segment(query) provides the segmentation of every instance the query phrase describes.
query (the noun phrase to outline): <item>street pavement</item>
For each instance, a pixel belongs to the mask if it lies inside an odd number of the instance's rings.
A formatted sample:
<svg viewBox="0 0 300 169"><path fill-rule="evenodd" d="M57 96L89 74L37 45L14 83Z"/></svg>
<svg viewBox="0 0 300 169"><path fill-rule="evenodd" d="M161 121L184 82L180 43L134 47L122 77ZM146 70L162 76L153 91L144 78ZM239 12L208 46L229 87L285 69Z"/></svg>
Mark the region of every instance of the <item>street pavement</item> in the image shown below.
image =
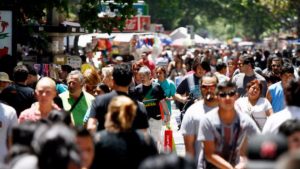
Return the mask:
<svg viewBox="0 0 300 169"><path fill-rule="evenodd" d="M185 149L184 144L183 137L180 131L178 131L178 126L177 121L180 117L180 113L179 109L176 109L175 104L172 103L172 113L170 121L170 124L173 131L173 135L176 147L177 155L181 156L185 156Z"/></svg>

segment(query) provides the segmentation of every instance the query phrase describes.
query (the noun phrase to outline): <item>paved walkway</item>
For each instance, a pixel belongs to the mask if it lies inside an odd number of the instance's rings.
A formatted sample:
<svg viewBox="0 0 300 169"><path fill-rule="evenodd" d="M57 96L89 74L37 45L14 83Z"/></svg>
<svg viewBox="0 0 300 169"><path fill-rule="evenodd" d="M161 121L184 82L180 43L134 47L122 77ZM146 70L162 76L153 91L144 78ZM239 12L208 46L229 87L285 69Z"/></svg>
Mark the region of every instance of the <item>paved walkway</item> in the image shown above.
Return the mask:
<svg viewBox="0 0 300 169"><path fill-rule="evenodd" d="M180 114L180 113L179 109L176 109L174 104L172 104L172 114L170 123L173 131L173 135L176 147L177 153L180 156L185 156L185 150L183 138L181 133L182 132L178 131L177 125L178 127L176 119L178 119Z"/></svg>

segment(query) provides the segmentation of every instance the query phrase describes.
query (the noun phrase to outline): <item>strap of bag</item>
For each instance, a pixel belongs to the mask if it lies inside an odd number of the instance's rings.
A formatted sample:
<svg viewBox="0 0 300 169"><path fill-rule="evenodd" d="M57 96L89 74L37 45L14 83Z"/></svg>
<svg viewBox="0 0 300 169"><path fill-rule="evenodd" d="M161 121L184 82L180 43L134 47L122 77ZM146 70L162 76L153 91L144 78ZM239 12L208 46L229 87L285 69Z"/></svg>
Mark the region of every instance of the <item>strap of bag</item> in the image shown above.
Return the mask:
<svg viewBox="0 0 300 169"><path fill-rule="evenodd" d="M147 93L144 98L147 99L152 99L151 94L153 90L154 87L152 83L151 86L151 87Z"/></svg>
<svg viewBox="0 0 300 169"><path fill-rule="evenodd" d="M191 94L191 87L194 86L195 86L194 74L192 74L190 78L189 75L187 78L188 86Z"/></svg>
<svg viewBox="0 0 300 169"><path fill-rule="evenodd" d="M72 111L76 106L79 102L83 95L83 93L82 91L79 97L72 106L70 110L69 111L69 112L73 112Z"/></svg>

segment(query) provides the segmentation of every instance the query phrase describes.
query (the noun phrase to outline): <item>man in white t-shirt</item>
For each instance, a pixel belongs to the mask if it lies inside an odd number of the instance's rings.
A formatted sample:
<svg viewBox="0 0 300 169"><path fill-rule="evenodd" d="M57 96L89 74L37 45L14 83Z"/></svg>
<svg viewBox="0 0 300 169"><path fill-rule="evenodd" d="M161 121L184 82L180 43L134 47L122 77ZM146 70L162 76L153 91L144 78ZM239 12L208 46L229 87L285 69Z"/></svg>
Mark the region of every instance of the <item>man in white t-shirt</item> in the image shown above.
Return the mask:
<svg viewBox="0 0 300 169"><path fill-rule="evenodd" d="M279 126L287 120L292 119L300 119L300 104L299 100L300 96L300 80L293 80L288 83L288 84L285 90L284 91L285 99L287 107L277 113L274 114L270 116L267 120L263 129L263 133L277 133L278 131Z"/></svg>
<svg viewBox="0 0 300 169"><path fill-rule="evenodd" d="M202 160L203 162L203 149L201 143L201 141L196 140L198 133L200 123L202 118L204 114L217 107L218 103L215 96L215 91L218 80L216 76L211 73L206 73L202 78L200 90L201 90L201 94L204 98L200 100L191 105L187 110L184 116L181 126L181 132L183 135L185 146L186 154L192 157L195 161L198 167L198 169L202 169L203 167Z"/></svg>
<svg viewBox="0 0 300 169"><path fill-rule="evenodd" d="M0 103L0 163L3 162L8 152L9 148L10 147L12 130L13 126L18 125L17 116L15 109L12 107L2 103Z"/></svg>

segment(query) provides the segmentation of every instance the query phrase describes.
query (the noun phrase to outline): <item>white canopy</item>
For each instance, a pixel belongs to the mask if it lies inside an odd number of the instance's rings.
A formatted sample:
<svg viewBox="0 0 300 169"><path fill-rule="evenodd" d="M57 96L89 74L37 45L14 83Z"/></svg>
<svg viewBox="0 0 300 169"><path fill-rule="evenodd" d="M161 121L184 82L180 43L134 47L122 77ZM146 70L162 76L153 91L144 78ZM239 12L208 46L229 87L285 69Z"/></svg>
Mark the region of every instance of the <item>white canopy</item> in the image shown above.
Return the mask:
<svg viewBox="0 0 300 169"><path fill-rule="evenodd" d="M171 39L174 40L182 38L189 38L190 36L187 32L187 28L183 27L182 27L175 29L170 35Z"/></svg>

